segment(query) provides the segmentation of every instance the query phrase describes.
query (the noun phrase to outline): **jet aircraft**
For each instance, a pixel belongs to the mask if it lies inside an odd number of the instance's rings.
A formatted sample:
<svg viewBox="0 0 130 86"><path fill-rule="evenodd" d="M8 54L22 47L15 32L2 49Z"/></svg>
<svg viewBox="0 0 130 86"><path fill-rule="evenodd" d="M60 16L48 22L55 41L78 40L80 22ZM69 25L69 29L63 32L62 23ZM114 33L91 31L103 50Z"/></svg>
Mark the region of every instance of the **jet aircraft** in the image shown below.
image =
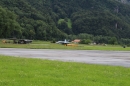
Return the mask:
<svg viewBox="0 0 130 86"><path fill-rule="evenodd" d="M70 42L65 39L64 41L59 41L55 43L66 45L70 43Z"/></svg>

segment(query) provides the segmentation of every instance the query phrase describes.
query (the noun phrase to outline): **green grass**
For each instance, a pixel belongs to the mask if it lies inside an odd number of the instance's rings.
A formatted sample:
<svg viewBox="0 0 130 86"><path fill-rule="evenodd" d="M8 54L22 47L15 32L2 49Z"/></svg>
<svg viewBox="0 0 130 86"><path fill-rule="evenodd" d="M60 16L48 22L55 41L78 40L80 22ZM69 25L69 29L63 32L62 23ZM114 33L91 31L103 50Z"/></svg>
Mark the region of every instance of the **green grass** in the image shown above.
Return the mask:
<svg viewBox="0 0 130 86"><path fill-rule="evenodd" d="M69 18L67 23L69 28L72 28L72 23L70 19Z"/></svg>
<svg viewBox="0 0 130 86"><path fill-rule="evenodd" d="M0 86L129 86L130 84L130 68L119 67L115 66L110 66L94 65L81 63L69 62L50 61L48 60L34 59L20 58L5 56L0 56Z"/></svg>
<svg viewBox="0 0 130 86"><path fill-rule="evenodd" d="M13 43L8 44L0 43L0 48L21 48L36 49L64 49L79 50L106 50L121 51L130 51L130 47L123 48L122 46L114 45L103 46L101 45L84 45L78 44L78 46L66 46L58 44L48 42L40 41L33 41L33 43L29 44L11 44Z"/></svg>
<svg viewBox="0 0 130 86"><path fill-rule="evenodd" d="M52 43L48 41L32 40L34 41L30 44L18 44L8 43L4 43L0 42L0 48L21 48L36 49L64 49L79 50L105 50L120 51L130 51L130 47L123 48L122 46L118 45L109 45L105 46L101 45L89 45L77 44L77 46L65 46L60 44Z"/></svg>
<svg viewBox="0 0 130 86"><path fill-rule="evenodd" d="M122 46L118 45L107 45L109 46L96 45L94 46L86 45L85 44L84 49L89 50L105 50L118 51L130 51L130 47L123 48Z"/></svg>

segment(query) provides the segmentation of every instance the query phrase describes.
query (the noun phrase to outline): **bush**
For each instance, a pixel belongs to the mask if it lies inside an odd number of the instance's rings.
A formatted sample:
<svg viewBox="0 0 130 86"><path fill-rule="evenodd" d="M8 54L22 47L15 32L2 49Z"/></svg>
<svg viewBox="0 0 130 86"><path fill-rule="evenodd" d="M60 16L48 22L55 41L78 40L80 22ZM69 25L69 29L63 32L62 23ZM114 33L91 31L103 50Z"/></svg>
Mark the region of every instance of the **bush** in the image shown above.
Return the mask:
<svg viewBox="0 0 130 86"><path fill-rule="evenodd" d="M90 39L83 39L83 41L82 39L80 43L83 44L88 44L92 42Z"/></svg>

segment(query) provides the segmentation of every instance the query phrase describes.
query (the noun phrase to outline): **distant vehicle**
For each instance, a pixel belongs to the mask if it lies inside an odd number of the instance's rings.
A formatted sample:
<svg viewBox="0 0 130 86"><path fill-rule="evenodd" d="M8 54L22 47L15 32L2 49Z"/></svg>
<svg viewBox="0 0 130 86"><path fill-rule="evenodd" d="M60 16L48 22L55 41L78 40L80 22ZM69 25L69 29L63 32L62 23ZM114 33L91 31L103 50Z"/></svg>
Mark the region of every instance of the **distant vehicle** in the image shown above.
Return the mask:
<svg viewBox="0 0 130 86"><path fill-rule="evenodd" d="M64 41L59 41L55 43L60 44L66 45L70 43L70 42L65 39Z"/></svg>
<svg viewBox="0 0 130 86"><path fill-rule="evenodd" d="M13 43L16 44L27 44L32 43L32 40L26 39L19 39L15 38L11 38L8 40L13 40Z"/></svg>
<svg viewBox="0 0 130 86"><path fill-rule="evenodd" d="M19 39L18 42L18 44L27 44L32 43L32 40L24 39Z"/></svg>

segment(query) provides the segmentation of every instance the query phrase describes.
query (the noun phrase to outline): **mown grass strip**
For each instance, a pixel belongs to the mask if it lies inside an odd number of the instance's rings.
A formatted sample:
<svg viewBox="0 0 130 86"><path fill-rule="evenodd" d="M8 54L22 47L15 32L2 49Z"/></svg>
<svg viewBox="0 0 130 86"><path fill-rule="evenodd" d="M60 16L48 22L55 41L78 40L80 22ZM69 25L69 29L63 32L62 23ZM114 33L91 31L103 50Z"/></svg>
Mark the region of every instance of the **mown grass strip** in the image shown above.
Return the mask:
<svg viewBox="0 0 130 86"><path fill-rule="evenodd" d="M80 50L106 50L121 51L130 51L130 47L123 48L122 46L112 45L105 46L99 45L83 45L79 44L76 46L67 46L53 43L47 42L35 42L31 44L5 44L1 43L0 46L0 48L21 48L36 49L65 49Z"/></svg>
<svg viewBox="0 0 130 86"><path fill-rule="evenodd" d="M94 65L88 64L79 63L71 62L65 62L53 61L37 59L20 58L5 56L0 56L0 86L129 86L130 84L129 79L130 81L130 68L128 68L113 66Z"/></svg>
<svg viewBox="0 0 130 86"><path fill-rule="evenodd" d="M101 45L90 45L78 44L74 44L77 46L67 46L59 44L53 43L47 41L43 41L35 40L30 44L18 44L8 43L4 43L0 42L0 48L21 48L36 49L64 49L79 50L105 50L120 51L130 51L130 47L123 48L122 46L118 45L109 45L105 46Z"/></svg>

